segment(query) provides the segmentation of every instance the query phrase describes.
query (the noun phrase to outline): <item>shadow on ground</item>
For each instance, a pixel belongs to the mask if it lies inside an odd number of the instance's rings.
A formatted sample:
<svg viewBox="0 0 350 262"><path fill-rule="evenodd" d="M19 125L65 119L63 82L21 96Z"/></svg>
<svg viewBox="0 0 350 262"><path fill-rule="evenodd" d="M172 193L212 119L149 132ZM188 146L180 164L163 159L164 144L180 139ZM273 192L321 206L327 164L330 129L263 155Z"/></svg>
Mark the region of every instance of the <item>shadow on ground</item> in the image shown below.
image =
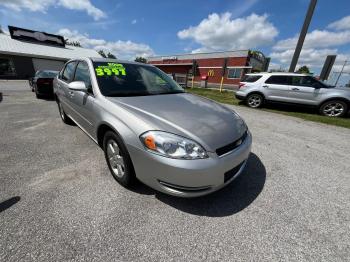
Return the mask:
<svg viewBox="0 0 350 262"><path fill-rule="evenodd" d="M18 196L14 197L13 197L7 200L0 203L0 213L6 210L17 203L18 202L20 201L20 197Z"/></svg>
<svg viewBox="0 0 350 262"><path fill-rule="evenodd" d="M263 106L263 108L268 109L289 112L307 113L310 114L317 114L318 112L319 111L315 108L304 106L293 104L273 103L265 103ZM246 106L246 104L244 101L240 101L238 104L242 106Z"/></svg>
<svg viewBox="0 0 350 262"><path fill-rule="evenodd" d="M217 217L222 217L231 215L241 211L250 205L258 196L261 192L263 190L266 178L266 171L265 167L259 158L253 153L251 153L246 167L243 173L229 185L215 193L203 197L195 198L182 198L170 196L162 193L157 192L143 185L139 185L132 191L142 194L154 194L158 200L166 204L184 212L200 216Z"/></svg>

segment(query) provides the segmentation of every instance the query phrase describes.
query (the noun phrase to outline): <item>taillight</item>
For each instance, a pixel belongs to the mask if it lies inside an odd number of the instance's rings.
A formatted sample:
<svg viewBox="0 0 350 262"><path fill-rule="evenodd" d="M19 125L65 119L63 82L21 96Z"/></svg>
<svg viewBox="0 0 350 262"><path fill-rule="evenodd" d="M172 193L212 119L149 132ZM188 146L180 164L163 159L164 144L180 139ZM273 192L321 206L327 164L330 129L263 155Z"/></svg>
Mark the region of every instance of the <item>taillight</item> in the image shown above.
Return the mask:
<svg viewBox="0 0 350 262"><path fill-rule="evenodd" d="M53 79L46 79L40 78L37 80L37 84L51 84Z"/></svg>
<svg viewBox="0 0 350 262"><path fill-rule="evenodd" d="M243 83L239 83L239 89L245 86L245 84Z"/></svg>

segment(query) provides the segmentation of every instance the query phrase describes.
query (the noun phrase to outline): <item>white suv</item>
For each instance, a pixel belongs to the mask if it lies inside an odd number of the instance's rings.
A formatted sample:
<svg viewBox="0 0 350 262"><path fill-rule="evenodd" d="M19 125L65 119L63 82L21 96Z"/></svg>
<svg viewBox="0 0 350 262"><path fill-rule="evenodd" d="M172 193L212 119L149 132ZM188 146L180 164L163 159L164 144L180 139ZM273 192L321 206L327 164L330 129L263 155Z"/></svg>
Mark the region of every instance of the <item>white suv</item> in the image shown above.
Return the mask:
<svg viewBox="0 0 350 262"><path fill-rule="evenodd" d="M288 73L260 73L256 74L247 74L240 83L239 90L235 93L236 99L244 100L249 107L256 108L261 107L266 102L271 102L288 103L314 107L318 108L320 113L327 116L340 117L346 115L350 107L350 88L342 88L328 86L313 77L304 74Z"/></svg>

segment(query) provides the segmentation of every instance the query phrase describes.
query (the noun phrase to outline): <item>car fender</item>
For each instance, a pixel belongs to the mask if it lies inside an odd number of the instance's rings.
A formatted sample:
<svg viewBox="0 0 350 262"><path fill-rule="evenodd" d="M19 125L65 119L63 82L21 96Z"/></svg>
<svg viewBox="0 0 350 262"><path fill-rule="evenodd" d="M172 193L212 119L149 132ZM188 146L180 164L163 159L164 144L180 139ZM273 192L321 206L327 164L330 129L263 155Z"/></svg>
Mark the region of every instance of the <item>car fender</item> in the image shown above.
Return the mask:
<svg viewBox="0 0 350 262"><path fill-rule="evenodd" d="M321 101L318 105L318 107L321 107L325 102L333 100L339 100L345 102L349 107L350 105L350 100L344 97L338 96L330 96L326 98Z"/></svg>
<svg viewBox="0 0 350 262"><path fill-rule="evenodd" d="M100 128L104 126L104 127L108 127L117 134L123 141L126 147L132 146L142 148L143 146L138 138L145 131L151 129L144 127L141 119L135 119L135 116L125 117L125 114L129 114L123 108L117 107L119 113L124 114L123 120L128 120L124 121L118 117L118 115L100 104L95 105L102 108L98 111L100 115L96 118L101 120L96 124L96 126L94 134L94 138L98 141L100 146L101 146ZM136 120L139 124L140 128L135 130L129 127ZM126 122L130 121L130 123Z"/></svg>

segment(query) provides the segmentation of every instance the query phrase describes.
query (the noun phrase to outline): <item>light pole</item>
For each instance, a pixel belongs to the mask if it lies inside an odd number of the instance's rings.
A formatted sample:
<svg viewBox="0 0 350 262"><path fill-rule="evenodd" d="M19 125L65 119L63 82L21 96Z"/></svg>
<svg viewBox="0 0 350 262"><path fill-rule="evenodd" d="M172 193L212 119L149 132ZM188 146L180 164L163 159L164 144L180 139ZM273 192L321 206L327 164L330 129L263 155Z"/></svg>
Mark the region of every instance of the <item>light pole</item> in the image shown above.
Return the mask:
<svg viewBox="0 0 350 262"><path fill-rule="evenodd" d="M347 63L347 61L346 59L339 74L335 83L335 86L337 86L339 80L342 74Z"/></svg>
<svg viewBox="0 0 350 262"><path fill-rule="evenodd" d="M301 32L298 40L294 54L290 65L289 72L294 72L298 61L303 44L308 30L309 25L311 21L313 14L315 8L317 3L317 0L311 0L309 5Z"/></svg>

